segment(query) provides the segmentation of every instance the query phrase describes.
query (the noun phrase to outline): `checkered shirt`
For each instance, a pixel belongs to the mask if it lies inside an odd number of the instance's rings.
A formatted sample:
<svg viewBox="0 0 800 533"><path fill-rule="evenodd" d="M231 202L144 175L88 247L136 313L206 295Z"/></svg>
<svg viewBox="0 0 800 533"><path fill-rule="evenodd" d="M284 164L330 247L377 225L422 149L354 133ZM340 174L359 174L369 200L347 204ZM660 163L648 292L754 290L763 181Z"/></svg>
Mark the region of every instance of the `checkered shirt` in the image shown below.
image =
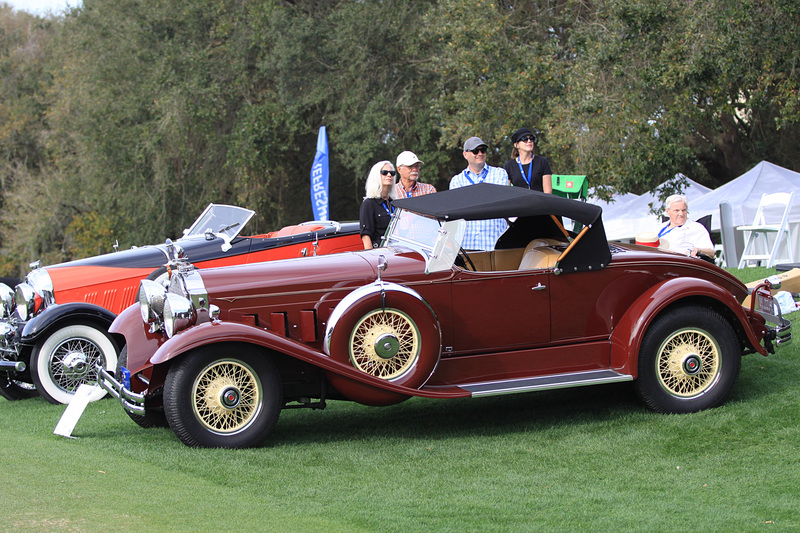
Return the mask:
<svg viewBox="0 0 800 533"><path fill-rule="evenodd" d="M401 182L398 181L395 187L395 190L398 198L414 197L437 192L434 186L426 183L416 182L410 193L407 193L403 187Z"/></svg>
<svg viewBox="0 0 800 533"><path fill-rule="evenodd" d="M508 226L504 219L489 219L483 220L467 221L462 247L467 250L484 250L489 251L493 250L497 240ZM508 173L502 168L485 165L481 173L477 175L470 171L468 167L460 173L452 177L449 188L453 189L483 182L501 185L509 185Z"/></svg>

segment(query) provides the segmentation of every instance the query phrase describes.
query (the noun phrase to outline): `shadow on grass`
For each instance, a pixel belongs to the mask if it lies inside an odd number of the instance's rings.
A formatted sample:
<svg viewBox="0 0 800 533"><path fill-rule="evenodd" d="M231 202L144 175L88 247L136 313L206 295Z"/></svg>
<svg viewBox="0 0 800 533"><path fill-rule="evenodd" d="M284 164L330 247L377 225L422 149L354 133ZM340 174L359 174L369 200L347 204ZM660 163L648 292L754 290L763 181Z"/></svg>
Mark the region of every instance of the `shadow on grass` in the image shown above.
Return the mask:
<svg viewBox="0 0 800 533"><path fill-rule="evenodd" d="M649 411L639 402L630 383L626 383L472 399L438 400L415 398L394 406L384 407L370 407L344 402L330 402L327 409L315 412L284 410L266 446L304 445L314 443L379 438L440 440L459 435L466 437L541 431L567 426L603 423L622 423L631 416L648 416Z"/></svg>

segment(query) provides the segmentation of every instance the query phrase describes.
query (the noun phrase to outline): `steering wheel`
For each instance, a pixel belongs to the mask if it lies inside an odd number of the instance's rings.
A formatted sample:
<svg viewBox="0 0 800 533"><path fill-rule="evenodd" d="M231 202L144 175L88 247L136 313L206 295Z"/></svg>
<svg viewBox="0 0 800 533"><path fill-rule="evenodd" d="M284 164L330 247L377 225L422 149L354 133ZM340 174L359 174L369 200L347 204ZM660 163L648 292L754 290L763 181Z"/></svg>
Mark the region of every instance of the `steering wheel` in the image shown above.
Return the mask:
<svg viewBox="0 0 800 533"><path fill-rule="evenodd" d="M477 269L469 256L463 248L464 247L460 247L459 256L459 257L463 256L463 257L469 265L470 266L472 271L477 271Z"/></svg>

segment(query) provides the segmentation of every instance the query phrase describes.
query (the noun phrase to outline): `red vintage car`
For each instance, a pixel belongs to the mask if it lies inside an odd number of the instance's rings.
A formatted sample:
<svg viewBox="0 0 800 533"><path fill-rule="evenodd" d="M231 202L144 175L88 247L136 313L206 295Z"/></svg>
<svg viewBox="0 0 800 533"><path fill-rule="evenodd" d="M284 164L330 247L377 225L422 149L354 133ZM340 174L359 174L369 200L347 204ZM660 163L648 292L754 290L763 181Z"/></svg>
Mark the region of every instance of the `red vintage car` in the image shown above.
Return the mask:
<svg viewBox="0 0 800 533"><path fill-rule="evenodd" d="M648 248L607 242L598 206L518 188L482 184L399 201L382 249L200 271L187 264L173 271L169 288L144 280L139 288L139 304L124 310L109 330L128 341L119 374L102 369L99 384L119 399L132 418L142 426L168 424L183 443L191 446L246 447L260 445L273 429L282 407L321 407L334 398L372 405L390 405L414 396L445 399L515 393L632 380L645 405L659 412L684 413L711 408L725 402L737 378L743 353L767 354L791 339L790 323L775 310L767 282L755 290L754 306L742 306L749 290L732 275L703 260ZM461 244L467 220L506 218L511 224L491 251L463 250ZM564 229L562 216L582 226L578 234Z"/></svg>
<svg viewBox="0 0 800 533"><path fill-rule="evenodd" d="M39 394L54 403L68 403L81 383L90 383L96 380L95 363L100 362L109 368L115 368L121 343L107 334L108 326L121 311L136 301L136 294L141 278L166 281L166 264L181 257L190 259L198 269L363 249L357 223L314 222L288 227L265 235L241 236L240 232L254 215L253 210L211 203L179 240L156 246L145 246L40 268L36 266L15 289L0 284L0 393L11 401ZM98 399L106 394L99 389L92 399Z"/></svg>

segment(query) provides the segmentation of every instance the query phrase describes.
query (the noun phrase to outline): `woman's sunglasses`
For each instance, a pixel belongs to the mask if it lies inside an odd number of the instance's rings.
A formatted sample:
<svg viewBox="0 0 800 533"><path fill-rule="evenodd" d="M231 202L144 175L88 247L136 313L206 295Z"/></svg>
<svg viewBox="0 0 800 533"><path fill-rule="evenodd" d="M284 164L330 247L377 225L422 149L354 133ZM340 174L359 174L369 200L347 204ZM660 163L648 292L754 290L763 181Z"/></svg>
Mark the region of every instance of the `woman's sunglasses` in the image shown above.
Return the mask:
<svg viewBox="0 0 800 533"><path fill-rule="evenodd" d="M381 170L380 173L384 176L389 175L394 177L396 175L396 171L392 170Z"/></svg>
<svg viewBox="0 0 800 533"><path fill-rule="evenodd" d="M526 136L522 138L520 138L518 142L533 142L535 141L534 137L530 136Z"/></svg>

